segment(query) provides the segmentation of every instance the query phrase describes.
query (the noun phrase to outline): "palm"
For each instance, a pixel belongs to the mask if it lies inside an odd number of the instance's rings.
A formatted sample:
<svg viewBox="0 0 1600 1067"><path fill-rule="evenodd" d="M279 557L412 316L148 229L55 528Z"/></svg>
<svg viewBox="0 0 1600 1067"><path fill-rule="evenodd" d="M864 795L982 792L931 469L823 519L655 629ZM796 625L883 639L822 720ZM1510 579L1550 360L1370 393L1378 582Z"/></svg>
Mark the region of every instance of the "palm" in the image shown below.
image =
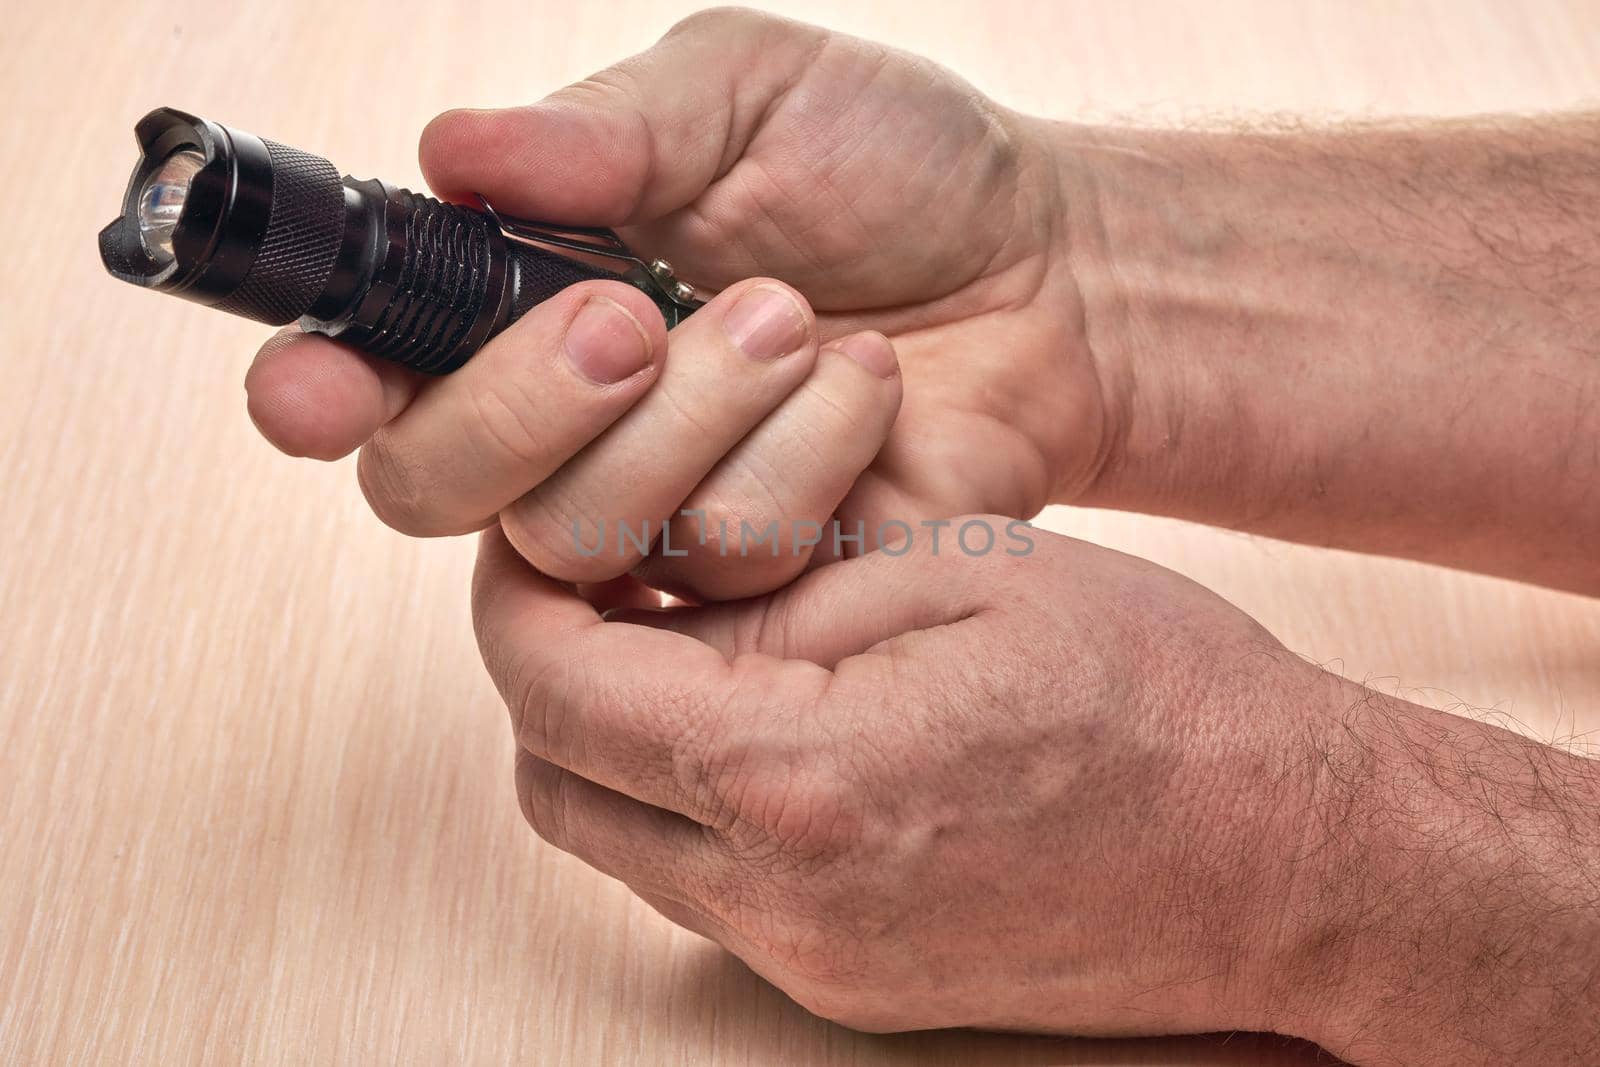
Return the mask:
<svg viewBox="0 0 1600 1067"><path fill-rule="evenodd" d="M862 43L844 39L824 49L769 106L736 159L690 204L637 231L641 240L660 240L717 287L754 274L774 273L804 290L819 310L865 310L926 302L949 294L981 277L1013 230L1019 191L1016 152L1000 117L951 77L930 80L927 66L906 56L864 54Z"/></svg>
<svg viewBox="0 0 1600 1067"><path fill-rule="evenodd" d="M1094 453L1100 407L1092 366L1075 339L1076 295L1053 257L1045 201L1056 189L1003 115L956 78L922 61L847 38L832 37L768 109L737 158L689 204L626 231L631 242L673 260L685 277L713 289L752 275L778 276L803 291L815 306L825 337L874 328L895 341L907 384L901 415L888 445L841 510L841 519L873 522L981 510L1031 516L1067 475L1051 457Z"/></svg>

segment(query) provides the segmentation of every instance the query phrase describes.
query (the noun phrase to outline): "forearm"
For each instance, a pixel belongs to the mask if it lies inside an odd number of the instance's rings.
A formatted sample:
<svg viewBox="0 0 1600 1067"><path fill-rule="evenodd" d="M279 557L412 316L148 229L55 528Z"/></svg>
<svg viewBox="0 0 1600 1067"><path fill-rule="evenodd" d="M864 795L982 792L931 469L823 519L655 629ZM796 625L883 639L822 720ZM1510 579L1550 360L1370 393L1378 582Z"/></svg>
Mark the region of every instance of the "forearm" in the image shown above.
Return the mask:
<svg viewBox="0 0 1600 1067"><path fill-rule="evenodd" d="M1600 115L1535 121L1514 119L1315 131L1189 133L1052 127L1063 183L1070 260L1084 306L1088 346L1101 370L1112 437L1098 478L1076 502L1168 514L1290 539L1418 558L1600 594L1600 136Z"/></svg>
<svg viewBox="0 0 1600 1067"><path fill-rule="evenodd" d="M1362 1065L1585 1064L1600 1045L1600 764L1488 725L1390 698L1325 675L1316 685L1328 701L1330 727L1308 745L1315 797L1292 831L1298 885L1289 911L1293 950L1280 966L1285 1003L1303 997L1304 1017L1315 1017L1312 1036L1343 1057Z"/></svg>

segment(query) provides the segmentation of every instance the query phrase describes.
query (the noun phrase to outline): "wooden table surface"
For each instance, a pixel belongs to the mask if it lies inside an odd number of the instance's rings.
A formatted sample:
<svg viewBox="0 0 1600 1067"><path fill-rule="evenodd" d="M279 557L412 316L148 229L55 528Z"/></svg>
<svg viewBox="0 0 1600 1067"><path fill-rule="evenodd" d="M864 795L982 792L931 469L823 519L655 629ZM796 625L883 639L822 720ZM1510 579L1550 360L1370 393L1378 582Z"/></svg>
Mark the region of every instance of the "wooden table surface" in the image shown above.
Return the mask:
<svg viewBox="0 0 1600 1067"><path fill-rule="evenodd" d="M5 7L0 278L0 1062L15 1063L375 1062L686 1063L1312 1064L1317 1054L1272 1038L1083 1042L961 1033L865 1037L812 1018L715 948L671 927L614 883L536 841L517 814L504 715L475 655L466 608L471 539L416 542L387 531L365 511L348 461L324 467L281 457L256 436L243 410L242 372L264 328L111 282L96 259L94 232L113 215L134 155L130 124L150 106L175 104L326 155L355 173L416 183L415 134L446 106L522 103L650 43L688 4L310 2L21 4ZM1570 106L1600 96L1600 3L1316 3L868 3L829 0L806 5L806 17L936 57L1008 104L1059 116L1127 114L1190 122L1241 112L1438 113ZM1172 565L1234 600L1304 654L1418 699L1507 715L1546 736L1600 728L1600 603L1421 566L1304 549L1147 518L1059 510L1050 525Z"/></svg>

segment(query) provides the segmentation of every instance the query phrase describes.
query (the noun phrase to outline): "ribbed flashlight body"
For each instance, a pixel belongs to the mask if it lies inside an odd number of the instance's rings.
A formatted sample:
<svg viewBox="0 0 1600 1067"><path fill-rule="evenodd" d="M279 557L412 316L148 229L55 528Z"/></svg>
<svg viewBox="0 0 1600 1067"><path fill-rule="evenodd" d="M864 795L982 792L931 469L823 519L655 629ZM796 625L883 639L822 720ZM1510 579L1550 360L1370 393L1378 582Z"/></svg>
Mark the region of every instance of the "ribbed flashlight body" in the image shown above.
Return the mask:
<svg viewBox="0 0 1600 1067"><path fill-rule="evenodd" d="M158 109L142 119L135 133L145 154L131 181L122 216L100 233L101 258L113 276L276 326L293 321L419 371L442 375L460 366L489 339L537 303L580 281L621 277L607 270L506 237L491 216L377 181L343 177L327 159L172 109ZM190 180L185 203L171 237L171 251L163 259L141 244L136 207L150 174L177 151L192 151L206 160Z"/></svg>
<svg viewBox="0 0 1600 1067"><path fill-rule="evenodd" d="M221 309L277 325L300 319L304 328L336 337L370 353L426 373L443 374L454 369L529 308L573 283L618 275L507 240L487 215L378 181L342 178L327 160L269 141L263 141L272 163L273 201L260 253L238 289L216 306Z"/></svg>

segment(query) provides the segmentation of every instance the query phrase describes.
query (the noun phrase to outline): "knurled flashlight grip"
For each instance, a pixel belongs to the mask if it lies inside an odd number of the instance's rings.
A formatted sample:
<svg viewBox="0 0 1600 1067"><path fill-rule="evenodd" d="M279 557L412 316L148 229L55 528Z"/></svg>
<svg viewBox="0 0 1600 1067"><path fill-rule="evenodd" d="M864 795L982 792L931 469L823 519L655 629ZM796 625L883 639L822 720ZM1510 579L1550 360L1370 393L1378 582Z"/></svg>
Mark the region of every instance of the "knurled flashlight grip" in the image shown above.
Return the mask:
<svg viewBox="0 0 1600 1067"><path fill-rule="evenodd" d="M303 327L346 341L370 353L424 372L437 374L452 371L489 339L536 305L576 282L620 277L612 272L506 239L496 224L482 213L379 182L344 177L325 159L263 139L272 168L272 197L260 250L237 290L215 306L222 310L278 326L303 317ZM351 303L348 295L364 281L366 289Z"/></svg>
<svg viewBox="0 0 1600 1067"><path fill-rule="evenodd" d="M523 229L508 237L507 222L493 214L439 201L380 181L343 177L327 159L172 109L157 109L135 128L142 152L124 198L123 214L100 233L100 252L108 271L121 279L274 325L294 322L420 372L442 375L460 366L488 340L536 305L576 282L603 279L624 280L648 293L672 325L697 306L690 287L675 283L666 264L640 265L621 274L534 244ZM609 237L571 246L579 256L615 257L623 246L607 231L584 231Z"/></svg>

